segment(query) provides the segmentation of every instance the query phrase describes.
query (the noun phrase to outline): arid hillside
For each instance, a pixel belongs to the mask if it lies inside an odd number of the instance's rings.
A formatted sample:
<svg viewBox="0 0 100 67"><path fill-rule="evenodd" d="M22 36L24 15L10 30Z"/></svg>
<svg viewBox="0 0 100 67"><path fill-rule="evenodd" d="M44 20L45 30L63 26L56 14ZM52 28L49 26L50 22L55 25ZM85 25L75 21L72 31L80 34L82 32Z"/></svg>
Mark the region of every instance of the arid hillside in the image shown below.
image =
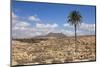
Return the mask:
<svg viewBox="0 0 100 67"><path fill-rule="evenodd" d="M87 61L95 61L96 59L96 53L95 55L96 49L96 45L95 36L80 36L82 37L78 37L77 40L77 44L75 44L74 37L59 38L51 37L47 39L22 39L12 40L12 65L23 65L38 64L45 64L60 63L74 62Z"/></svg>

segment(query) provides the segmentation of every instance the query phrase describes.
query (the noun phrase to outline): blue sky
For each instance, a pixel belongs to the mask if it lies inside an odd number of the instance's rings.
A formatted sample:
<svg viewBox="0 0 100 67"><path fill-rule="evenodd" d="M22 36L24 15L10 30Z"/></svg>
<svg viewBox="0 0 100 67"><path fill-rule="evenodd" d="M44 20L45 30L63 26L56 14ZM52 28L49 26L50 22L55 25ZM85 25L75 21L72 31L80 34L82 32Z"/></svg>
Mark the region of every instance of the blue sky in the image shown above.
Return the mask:
<svg viewBox="0 0 100 67"><path fill-rule="evenodd" d="M54 27L54 29L51 29L54 31L47 31L50 32L57 32L55 31L61 32L67 35L71 33L66 33L69 32L73 33L72 35L74 34L74 30L73 26L69 25L68 24L66 20L67 20L67 17L70 12L74 10L76 10L80 12L80 13L83 17L81 29L79 26L78 33L80 34L82 33L84 35L88 35L88 34L92 35L95 34L95 8L94 6L82 6L78 5L64 4L53 4L43 3L31 2L27 2L13 1L12 6L12 10L13 16L11 16L16 18L12 18L13 22L14 23L15 23L13 28L17 26L16 25L20 24L19 25L21 29L20 23L23 22L24 24L26 23L30 26L22 27L27 29L31 29L30 28L37 30L32 32L37 33L36 32L38 31L39 35L46 33L46 31L44 32L45 31L41 28L47 28L45 29L50 30L48 29ZM15 37L18 37L18 34L23 34L21 30L20 29L18 30L19 29L13 31ZM30 35L32 36L36 36L36 34L32 34ZM84 28L86 26L87 26L87 30L85 29ZM28 32L30 31L26 31L24 32ZM82 27L82 25L83 26L83 30ZM41 31L43 33L40 33ZM19 21L17 22L14 21ZM63 31L66 30L65 32ZM26 33L25 35L27 35ZM30 32L31 33L32 31Z"/></svg>

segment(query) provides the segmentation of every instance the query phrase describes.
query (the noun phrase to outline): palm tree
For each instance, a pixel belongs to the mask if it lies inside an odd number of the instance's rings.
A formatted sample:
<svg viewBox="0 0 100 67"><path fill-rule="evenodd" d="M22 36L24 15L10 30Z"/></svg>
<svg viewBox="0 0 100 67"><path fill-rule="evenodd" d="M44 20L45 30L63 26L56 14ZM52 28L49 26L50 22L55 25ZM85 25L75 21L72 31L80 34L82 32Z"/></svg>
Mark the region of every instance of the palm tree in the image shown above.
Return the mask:
<svg viewBox="0 0 100 67"><path fill-rule="evenodd" d="M77 36L77 26L81 23L82 19L82 17L80 13L78 13L80 12L75 10L71 12L70 13L68 16L68 23L69 23L74 26L75 30L75 50L76 52L76 48Z"/></svg>

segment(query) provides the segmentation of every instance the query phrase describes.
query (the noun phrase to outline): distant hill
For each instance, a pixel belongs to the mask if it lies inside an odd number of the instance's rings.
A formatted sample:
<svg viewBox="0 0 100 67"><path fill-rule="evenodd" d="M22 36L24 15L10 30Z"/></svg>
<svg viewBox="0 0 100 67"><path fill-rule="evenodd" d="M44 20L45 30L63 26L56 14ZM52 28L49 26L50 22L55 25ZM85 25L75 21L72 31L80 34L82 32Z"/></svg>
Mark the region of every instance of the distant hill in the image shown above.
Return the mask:
<svg viewBox="0 0 100 67"><path fill-rule="evenodd" d="M65 37L67 36L62 33L53 33L51 32L47 34L46 37Z"/></svg>
<svg viewBox="0 0 100 67"><path fill-rule="evenodd" d="M57 38L61 38L68 37L62 33L53 33L51 32L46 35L44 36L37 36L34 38L48 38L52 37Z"/></svg>

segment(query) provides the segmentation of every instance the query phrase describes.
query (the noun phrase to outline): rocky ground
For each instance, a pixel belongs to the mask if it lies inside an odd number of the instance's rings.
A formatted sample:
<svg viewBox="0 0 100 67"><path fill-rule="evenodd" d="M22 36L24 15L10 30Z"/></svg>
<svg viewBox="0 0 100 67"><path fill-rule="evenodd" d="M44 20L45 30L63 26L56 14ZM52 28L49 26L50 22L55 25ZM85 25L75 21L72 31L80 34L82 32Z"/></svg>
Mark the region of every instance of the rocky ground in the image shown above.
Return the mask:
<svg viewBox="0 0 100 67"><path fill-rule="evenodd" d="M23 65L38 64L45 64L60 63L74 62L83 61L93 61L91 60L95 61L96 59L95 51L96 53L96 47L95 36L87 36L89 37L84 36L82 37L78 37L76 47L75 45L74 38L52 38L45 40L41 40L34 42L29 42L25 41L24 43L24 41L12 40L12 65Z"/></svg>

